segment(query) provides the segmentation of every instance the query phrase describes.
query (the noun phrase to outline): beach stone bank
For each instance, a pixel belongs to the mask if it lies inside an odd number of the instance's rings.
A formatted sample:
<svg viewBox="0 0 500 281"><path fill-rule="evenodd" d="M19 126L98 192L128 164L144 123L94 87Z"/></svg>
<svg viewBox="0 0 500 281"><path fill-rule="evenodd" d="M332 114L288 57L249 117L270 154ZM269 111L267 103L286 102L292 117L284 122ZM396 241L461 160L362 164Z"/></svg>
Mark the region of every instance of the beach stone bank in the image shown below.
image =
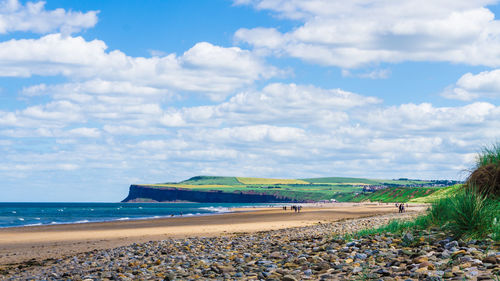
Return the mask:
<svg viewBox="0 0 500 281"><path fill-rule="evenodd" d="M358 239L344 240L340 235L382 225L395 218L410 218L416 215L408 213L347 220L332 223L247 234L236 234L205 238L171 239L85 253L57 260L33 261L0 269L0 280L211 280L280 280L284 281L307 280L497 280L500 273L500 258L499 245L488 239L480 241L455 241L437 228L414 233L374 235Z"/></svg>

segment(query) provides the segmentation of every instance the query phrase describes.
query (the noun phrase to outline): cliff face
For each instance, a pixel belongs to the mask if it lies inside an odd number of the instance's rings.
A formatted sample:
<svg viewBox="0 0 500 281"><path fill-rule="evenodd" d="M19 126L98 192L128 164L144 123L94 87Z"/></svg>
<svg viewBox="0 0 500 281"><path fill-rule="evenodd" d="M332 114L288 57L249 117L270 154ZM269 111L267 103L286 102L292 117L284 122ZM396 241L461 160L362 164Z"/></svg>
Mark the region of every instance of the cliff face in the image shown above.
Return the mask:
<svg viewBox="0 0 500 281"><path fill-rule="evenodd" d="M185 201L205 203L268 203L291 202L300 202L289 198L266 194L259 194L251 192L240 192L228 193L220 191L201 191L168 187L161 188L155 187L136 185L131 185L128 196L121 202L127 202L134 201L138 199L149 199L160 202L169 201Z"/></svg>

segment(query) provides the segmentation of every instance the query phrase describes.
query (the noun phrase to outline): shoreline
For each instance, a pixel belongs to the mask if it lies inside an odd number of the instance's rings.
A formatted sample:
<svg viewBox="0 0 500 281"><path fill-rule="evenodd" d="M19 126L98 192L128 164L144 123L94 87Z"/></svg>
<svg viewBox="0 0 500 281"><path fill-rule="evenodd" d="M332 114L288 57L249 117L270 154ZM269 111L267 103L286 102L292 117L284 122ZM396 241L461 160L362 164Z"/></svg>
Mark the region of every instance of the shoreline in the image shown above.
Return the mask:
<svg viewBox="0 0 500 281"><path fill-rule="evenodd" d="M90 221L86 219L84 220L69 222L62 222L42 223L8 226L0 226L0 230L5 229L14 229L19 228L23 229L27 228L36 227L57 226L86 224L103 223L124 222L128 222L146 220L171 219L219 215L232 213L262 211L263 210L280 210L284 206L299 205L306 208L326 208L345 207L368 206L391 206L392 203L365 202L361 203L357 202L356 203L352 202L318 203L263 203L258 206L252 206L230 207L220 206L220 208L229 209L227 211L208 213L188 213L181 215L158 215L146 217L126 217L109 220L98 220ZM148 203L162 204L183 203L197 203L195 202L189 202L145 202ZM412 206L422 206L427 205L424 203L411 203ZM143 202L128 202L125 204L146 204ZM16 203L25 203L23 202L13 202ZM216 205L220 203L212 203Z"/></svg>
<svg viewBox="0 0 500 281"><path fill-rule="evenodd" d="M392 205L380 205L376 203L366 204L345 204L330 206L305 206L300 213L294 213L289 210L285 211L280 207L250 208L237 208L233 212L214 215L166 218L138 220L105 222L8 228L0 228L0 265L17 264L32 259L36 260L55 259L71 255L97 250L109 249L129 245L135 243L142 243L173 238L200 237L211 237L225 235L233 235L259 232L329 223L345 219L358 218L383 214L397 214L397 209ZM422 210L424 205L410 205L409 212Z"/></svg>

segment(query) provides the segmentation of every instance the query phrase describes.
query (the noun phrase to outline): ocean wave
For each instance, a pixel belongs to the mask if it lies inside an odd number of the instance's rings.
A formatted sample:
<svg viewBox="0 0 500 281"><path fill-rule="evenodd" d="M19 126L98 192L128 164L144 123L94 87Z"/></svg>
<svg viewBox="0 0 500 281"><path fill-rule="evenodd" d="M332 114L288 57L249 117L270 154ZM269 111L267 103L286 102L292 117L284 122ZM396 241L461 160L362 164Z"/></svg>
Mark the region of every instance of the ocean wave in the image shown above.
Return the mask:
<svg viewBox="0 0 500 281"><path fill-rule="evenodd" d="M74 222L75 223L87 223L91 221L88 220L82 220Z"/></svg>
<svg viewBox="0 0 500 281"><path fill-rule="evenodd" d="M225 207L217 207L212 206L208 207L203 207L199 208L199 209L217 213L226 213L232 211L229 208Z"/></svg>
<svg viewBox="0 0 500 281"><path fill-rule="evenodd" d="M119 218L115 220L117 221L121 221L130 220L130 218L128 217L122 217L124 218Z"/></svg>
<svg viewBox="0 0 500 281"><path fill-rule="evenodd" d="M18 220L22 221L26 220L23 218L18 218Z"/></svg>
<svg viewBox="0 0 500 281"><path fill-rule="evenodd" d="M44 224L40 223L35 223L33 224L27 224L23 226L39 226Z"/></svg>

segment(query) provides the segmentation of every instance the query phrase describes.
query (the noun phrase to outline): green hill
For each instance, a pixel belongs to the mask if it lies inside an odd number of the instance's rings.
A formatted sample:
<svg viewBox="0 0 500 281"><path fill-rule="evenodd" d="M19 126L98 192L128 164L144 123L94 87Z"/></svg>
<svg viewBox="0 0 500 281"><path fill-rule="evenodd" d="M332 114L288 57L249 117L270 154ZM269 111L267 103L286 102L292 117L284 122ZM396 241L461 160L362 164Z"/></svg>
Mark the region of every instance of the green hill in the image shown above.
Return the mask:
<svg viewBox="0 0 500 281"><path fill-rule="evenodd" d="M375 185L380 183L378 181L362 178L358 178L338 177L323 177L321 178L315 178L301 179L304 181L311 183L344 183L342 184L349 183L355 183L370 184Z"/></svg>
<svg viewBox="0 0 500 281"><path fill-rule="evenodd" d="M388 203L395 202L393 203L402 202L406 203L415 198L424 198L440 190L440 188L428 187L414 187L416 188L408 187L390 187L385 189L384 189L373 192L366 192L357 194L353 193L338 194L336 197L337 200L343 202L355 202L374 201Z"/></svg>
<svg viewBox="0 0 500 281"><path fill-rule="evenodd" d="M236 177L211 176L196 176L187 180L180 182L180 184L197 185L240 185L243 184L239 182Z"/></svg>
<svg viewBox="0 0 500 281"><path fill-rule="evenodd" d="M462 184L457 184L452 186L444 187L429 195L430 196L420 197L414 198L409 201L411 203L431 203L436 201L442 198L451 196L455 194L462 186Z"/></svg>
<svg viewBox="0 0 500 281"><path fill-rule="evenodd" d="M327 200L348 201L356 202L367 201L392 202L406 202L421 197L427 197L440 189L432 186L443 185L443 181L425 181L409 179L396 179L388 180L342 177L331 177L300 179L284 179L237 177L209 176L196 176L187 180L176 183L152 184L134 185L134 191L141 191L141 198L147 198L148 190L160 196L162 200L150 199L158 201L168 201L175 190L179 190L179 194L188 192L190 197L200 201L207 197L214 198L213 192L222 194L219 199L233 197L248 200L254 196L262 196L270 200L270 196L281 202L288 200L296 202L306 202ZM157 194L162 190L169 193L168 200ZM444 181L448 185L454 181ZM374 192L368 190L382 188ZM237 193L242 196L237 197Z"/></svg>

